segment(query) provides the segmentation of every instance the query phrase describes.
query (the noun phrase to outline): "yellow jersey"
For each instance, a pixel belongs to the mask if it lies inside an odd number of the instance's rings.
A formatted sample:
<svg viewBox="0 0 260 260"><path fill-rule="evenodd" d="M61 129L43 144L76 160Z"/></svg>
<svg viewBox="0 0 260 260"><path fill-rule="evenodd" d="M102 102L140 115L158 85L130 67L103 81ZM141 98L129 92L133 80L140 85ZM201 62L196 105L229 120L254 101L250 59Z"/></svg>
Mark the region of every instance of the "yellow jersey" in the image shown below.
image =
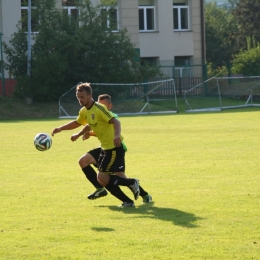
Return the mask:
<svg viewBox="0 0 260 260"><path fill-rule="evenodd" d="M114 125L109 123L110 120L115 117L112 113L107 110L106 106L97 102L94 102L92 106L88 109L85 107L81 108L81 109L78 116L76 120L79 124L84 125L88 124L94 132L101 144L102 149L107 150L112 149L115 147L114 142ZM119 139L123 140L123 136L121 134Z"/></svg>

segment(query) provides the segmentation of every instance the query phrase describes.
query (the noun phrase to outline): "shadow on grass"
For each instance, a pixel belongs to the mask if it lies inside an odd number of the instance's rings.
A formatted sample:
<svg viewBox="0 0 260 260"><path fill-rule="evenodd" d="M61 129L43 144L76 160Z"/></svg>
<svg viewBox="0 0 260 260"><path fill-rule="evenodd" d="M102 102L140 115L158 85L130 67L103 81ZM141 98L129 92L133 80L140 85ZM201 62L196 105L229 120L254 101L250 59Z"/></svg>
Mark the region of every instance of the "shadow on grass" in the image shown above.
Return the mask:
<svg viewBox="0 0 260 260"><path fill-rule="evenodd" d="M101 232L111 232L116 230L112 228L98 227L94 227L90 228L94 231Z"/></svg>
<svg viewBox="0 0 260 260"><path fill-rule="evenodd" d="M149 218L172 222L172 224L179 226L181 226L187 228L195 228L199 226L195 222L202 219L202 218L190 213L171 208L161 208L155 207L153 203L148 203L150 204L144 204L138 207L134 208L120 208L116 206L107 206L110 210L122 212L122 213L132 215L137 218Z"/></svg>

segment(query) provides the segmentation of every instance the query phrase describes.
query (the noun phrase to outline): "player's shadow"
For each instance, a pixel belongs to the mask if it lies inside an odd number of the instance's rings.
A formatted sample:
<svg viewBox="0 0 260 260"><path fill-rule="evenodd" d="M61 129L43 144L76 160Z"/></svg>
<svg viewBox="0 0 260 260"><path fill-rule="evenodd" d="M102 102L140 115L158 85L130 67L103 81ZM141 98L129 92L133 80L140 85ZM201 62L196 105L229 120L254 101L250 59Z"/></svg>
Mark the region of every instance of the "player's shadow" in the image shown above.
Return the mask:
<svg viewBox="0 0 260 260"><path fill-rule="evenodd" d="M91 229L98 232L111 232L116 230L112 228L100 227L92 227Z"/></svg>
<svg viewBox="0 0 260 260"><path fill-rule="evenodd" d="M150 218L159 219L159 220L172 222L174 225L181 226L187 228L195 228L200 226L196 224L196 221L202 220L202 218L197 216L194 214L178 210L179 209L169 208L160 208L156 207L152 204L148 203L150 204L143 204L142 206L134 208L119 208L115 206L109 206L109 210L110 209L114 211L119 211L125 214L133 215L133 217L138 218Z"/></svg>

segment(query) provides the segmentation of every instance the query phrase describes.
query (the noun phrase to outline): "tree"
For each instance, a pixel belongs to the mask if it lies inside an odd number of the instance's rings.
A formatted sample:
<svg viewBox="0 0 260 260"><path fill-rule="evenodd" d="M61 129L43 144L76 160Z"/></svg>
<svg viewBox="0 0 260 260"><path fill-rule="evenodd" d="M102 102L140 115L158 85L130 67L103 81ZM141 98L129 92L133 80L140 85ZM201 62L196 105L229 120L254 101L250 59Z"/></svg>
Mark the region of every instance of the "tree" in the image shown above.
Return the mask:
<svg viewBox="0 0 260 260"><path fill-rule="evenodd" d="M260 46L259 42L256 42L254 38L247 37L247 50L241 50L239 54L236 55L233 61L232 71L237 74L241 74L245 76L256 76L260 75Z"/></svg>
<svg viewBox="0 0 260 260"><path fill-rule="evenodd" d="M118 83L141 82L155 76L160 73L158 68L145 67L140 65L136 58L137 54L129 38L126 34L126 30L121 30L115 34L112 29L107 27L106 18L109 14L100 6L94 7L89 0L84 0L78 7L80 11L80 16L78 19L65 15L60 11L56 9L54 0L38 0L34 14L39 18L38 33L34 39L34 43L32 47L32 64L31 77L26 76L27 41L26 36L19 23L18 28L18 32L13 35L10 45L5 44L4 49L7 55L7 64L5 65L8 70L12 71L18 82L17 90L21 97L30 96L37 100L45 101L48 100L55 100L67 90L79 82L97 82ZM107 1L111 4L114 0L104 0L103 3L107 3Z"/></svg>
<svg viewBox="0 0 260 260"><path fill-rule="evenodd" d="M260 1L258 0L240 0L236 2L236 7L233 11L233 14L236 20L238 25L238 29L236 33L236 38L239 44L240 48L245 49L246 49L247 45L246 38L249 37L255 37L255 41L260 41L260 16L259 18L260 10Z"/></svg>
<svg viewBox="0 0 260 260"><path fill-rule="evenodd" d="M237 51L234 46L235 46L235 39L234 34L236 30L237 26L230 9L223 7L219 8L215 2L211 3L205 3L205 22L206 44L206 53L207 63L211 63L213 68L217 68L218 66L222 66L229 63L232 58L233 54Z"/></svg>

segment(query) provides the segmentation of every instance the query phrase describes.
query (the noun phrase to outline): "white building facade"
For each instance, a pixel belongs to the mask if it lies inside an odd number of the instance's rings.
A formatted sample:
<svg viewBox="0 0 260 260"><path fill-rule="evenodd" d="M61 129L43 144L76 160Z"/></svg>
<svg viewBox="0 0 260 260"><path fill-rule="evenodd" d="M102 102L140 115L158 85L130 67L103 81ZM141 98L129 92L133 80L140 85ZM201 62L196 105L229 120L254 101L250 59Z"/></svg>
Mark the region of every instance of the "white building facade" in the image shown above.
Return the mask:
<svg viewBox="0 0 260 260"><path fill-rule="evenodd" d="M191 75L190 66L198 64L205 64L205 45L204 22L204 0L118 0L116 5L111 12L117 23L112 26L114 31L126 28L133 44L140 55L140 61L146 61L153 65L162 65L165 73L171 76L181 77L186 76L201 76L202 72L200 68L196 73L197 75ZM2 35L2 41L8 43L16 30L18 22L27 11L28 7L28 1L24 0L0 0L0 32ZM56 0L56 6L71 15L78 15L76 5L73 0ZM100 2L97 0L92 0L94 4ZM5 76L8 78L8 71ZM34 0L31 0L33 6ZM2 58L5 59L5 53ZM172 69L174 65L174 73Z"/></svg>

